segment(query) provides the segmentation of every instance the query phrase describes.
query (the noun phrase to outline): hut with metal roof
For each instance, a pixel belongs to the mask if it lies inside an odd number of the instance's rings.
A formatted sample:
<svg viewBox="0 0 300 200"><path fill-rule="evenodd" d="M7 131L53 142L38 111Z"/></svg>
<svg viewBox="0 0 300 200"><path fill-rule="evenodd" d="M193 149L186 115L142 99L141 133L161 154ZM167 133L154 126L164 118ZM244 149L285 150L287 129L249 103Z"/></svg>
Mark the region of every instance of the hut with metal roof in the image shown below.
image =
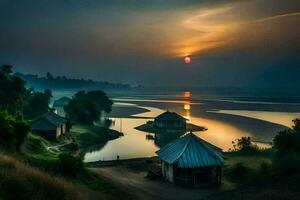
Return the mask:
<svg viewBox="0 0 300 200"><path fill-rule="evenodd" d="M64 106L65 106L72 100L68 97L64 97L66 96L62 97L54 101L53 106L53 107L56 111L57 114L64 117L65 115Z"/></svg>
<svg viewBox="0 0 300 200"><path fill-rule="evenodd" d="M158 116L154 119L154 125L156 128L171 129L186 129L186 121L187 119L178 114L174 112L167 111Z"/></svg>
<svg viewBox="0 0 300 200"><path fill-rule="evenodd" d="M52 112L48 112L43 115L32 121L32 128L33 132L37 133L46 138L50 140L58 140L61 135L66 133L67 131L67 125L68 121L67 119L56 114Z"/></svg>
<svg viewBox="0 0 300 200"><path fill-rule="evenodd" d="M168 144L156 152L162 162L162 174L165 179L172 183L179 184L189 185L194 186L200 186L219 185L221 182L221 167L223 162L222 151L221 149L209 143L198 137L192 133L190 133Z"/></svg>

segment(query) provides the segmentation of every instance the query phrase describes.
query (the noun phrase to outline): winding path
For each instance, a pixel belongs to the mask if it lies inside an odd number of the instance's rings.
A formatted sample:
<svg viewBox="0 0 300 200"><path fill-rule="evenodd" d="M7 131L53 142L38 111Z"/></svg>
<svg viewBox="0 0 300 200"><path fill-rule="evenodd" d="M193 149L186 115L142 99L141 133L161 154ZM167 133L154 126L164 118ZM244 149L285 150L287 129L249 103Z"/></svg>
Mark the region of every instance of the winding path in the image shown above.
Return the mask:
<svg viewBox="0 0 300 200"><path fill-rule="evenodd" d="M165 200L183 200L181 199L196 200L204 199L209 195L215 192L219 192L219 189L194 189L184 188L170 184L166 182L162 181L156 181L150 180L145 178L147 172L134 172L122 166L115 166L111 167L91 168L90 169L113 183L139 199L144 200L158 200L156 199Z"/></svg>

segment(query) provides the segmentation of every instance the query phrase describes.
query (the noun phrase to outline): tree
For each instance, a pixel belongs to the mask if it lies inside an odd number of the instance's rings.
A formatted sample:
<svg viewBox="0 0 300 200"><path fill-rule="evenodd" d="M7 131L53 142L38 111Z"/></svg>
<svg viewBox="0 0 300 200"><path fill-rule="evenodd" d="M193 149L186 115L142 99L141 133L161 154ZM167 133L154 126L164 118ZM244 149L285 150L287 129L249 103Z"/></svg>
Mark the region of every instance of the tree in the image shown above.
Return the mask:
<svg viewBox="0 0 300 200"><path fill-rule="evenodd" d="M300 119L295 119L294 121L293 119L294 125L291 129L287 129L283 131L280 131L274 138L273 143L273 147L276 151L276 155L274 158L274 163L278 170L283 173L291 173L300 172Z"/></svg>
<svg viewBox="0 0 300 200"><path fill-rule="evenodd" d="M27 91L25 87L25 83L23 80L16 76L12 75L12 66L8 65L3 65L0 69L0 109L5 110L10 113L13 114L17 114L15 113L21 112L24 101L25 96Z"/></svg>
<svg viewBox="0 0 300 200"><path fill-rule="evenodd" d="M77 93L75 95L68 105L64 108L68 116L73 121L80 123L91 124L95 121L99 119L100 116L102 111L106 112L107 113L111 112L111 108L113 103L107 96L104 92L98 90L96 91L89 91L91 92L80 91Z"/></svg>
<svg viewBox="0 0 300 200"><path fill-rule="evenodd" d="M14 116L5 111L0 111L0 142L1 140L0 146L5 149L9 151L19 152L22 144L25 140L30 130L30 126L27 122L23 121L21 116Z"/></svg>
<svg viewBox="0 0 300 200"><path fill-rule="evenodd" d="M26 118L32 119L41 115L45 113L49 110L49 107L50 99L52 95L51 90L45 90L45 92L31 92L28 97L24 106L23 111L24 114Z"/></svg>
<svg viewBox="0 0 300 200"><path fill-rule="evenodd" d="M1 66L1 72L5 74L11 74L12 72L12 65L9 65L5 64Z"/></svg>
<svg viewBox="0 0 300 200"><path fill-rule="evenodd" d="M239 139L234 140L236 141L232 141L233 146L234 150L244 154L254 154L259 152L259 150L258 146L251 141L251 137L242 137Z"/></svg>
<svg viewBox="0 0 300 200"><path fill-rule="evenodd" d="M55 79L53 75L49 72L46 73L46 78L50 80L54 80Z"/></svg>

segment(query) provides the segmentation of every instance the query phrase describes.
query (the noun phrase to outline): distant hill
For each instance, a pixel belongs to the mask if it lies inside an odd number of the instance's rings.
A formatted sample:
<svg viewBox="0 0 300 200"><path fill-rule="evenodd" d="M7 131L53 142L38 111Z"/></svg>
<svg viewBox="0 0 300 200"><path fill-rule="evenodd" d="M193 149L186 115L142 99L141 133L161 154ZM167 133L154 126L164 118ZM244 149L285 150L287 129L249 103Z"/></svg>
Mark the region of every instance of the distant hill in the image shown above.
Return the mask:
<svg viewBox="0 0 300 200"><path fill-rule="evenodd" d="M128 90L132 87L128 84L116 83L112 83L104 81L96 81L92 80L80 79L69 78L65 76L59 76L55 77L48 73L44 77L40 77L37 75L29 74L25 74L17 72L16 71L15 75L26 81L26 86L29 87L33 87L38 90L50 89L55 90L70 90L74 89L78 90L83 89L87 90L88 89L92 89L113 90Z"/></svg>

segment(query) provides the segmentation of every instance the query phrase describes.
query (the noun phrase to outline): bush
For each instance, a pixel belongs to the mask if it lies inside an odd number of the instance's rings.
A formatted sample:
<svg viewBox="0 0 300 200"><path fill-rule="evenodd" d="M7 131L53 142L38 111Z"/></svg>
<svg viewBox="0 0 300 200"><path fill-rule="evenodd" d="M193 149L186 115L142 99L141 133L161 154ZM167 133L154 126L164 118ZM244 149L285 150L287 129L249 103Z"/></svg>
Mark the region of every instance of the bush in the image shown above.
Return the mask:
<svg viewBox="0 0 300 200"><path fill-rule="evenodd" d="M83 168L83 162L81 157L77 157L70 155L72 154L65 153L63 153L59 155L58 171L63 175L72 176L70 177L75 177Z"/></svg>
<svg viewBox="0 0 300 200"><path fill-rule="evenodd" d="M262 162L260 166L260 173L263 175L270 175L272 171L272 165L266 162Z"/></svg>
<svg viewBox="0 0 300 200"><path fill-rule="evenodd" d="M245 155L251 155L260 153L261 151L258 146L251 141L251 137L242 137L239 139L234 140L236 141L232 141L233 146L233 150L234 152L238 152Z"/></svg>
<svg viewBox="0 0 300 200"><path fill-rule="evenodd" d="M230 167L227 171L228 176L233 180L236 181L242 181L246 180L250 177L251 173L251 169L245 166L243 163L239 162Z"/></svg>
<svg viewBox="0 0 300 200"><path fill-rule="evenodd" d="M280 132L275 136L273 143L273 147L276 151L276 155L274 157L273 162L277 173L284 173L289 174L300 173L300 119L295 119L294 121L293 119L294 125L292 129L288 129Z"/></svg>
<svg viewBox="0 0 300 200"><path fill-rule="evenodd" d="M290 175L295 174L300 172L300 155L297 153L293 152L289 152L284 156L275 156L275 157L273 161L274 167L276 171L277 174Z"/></svg>

